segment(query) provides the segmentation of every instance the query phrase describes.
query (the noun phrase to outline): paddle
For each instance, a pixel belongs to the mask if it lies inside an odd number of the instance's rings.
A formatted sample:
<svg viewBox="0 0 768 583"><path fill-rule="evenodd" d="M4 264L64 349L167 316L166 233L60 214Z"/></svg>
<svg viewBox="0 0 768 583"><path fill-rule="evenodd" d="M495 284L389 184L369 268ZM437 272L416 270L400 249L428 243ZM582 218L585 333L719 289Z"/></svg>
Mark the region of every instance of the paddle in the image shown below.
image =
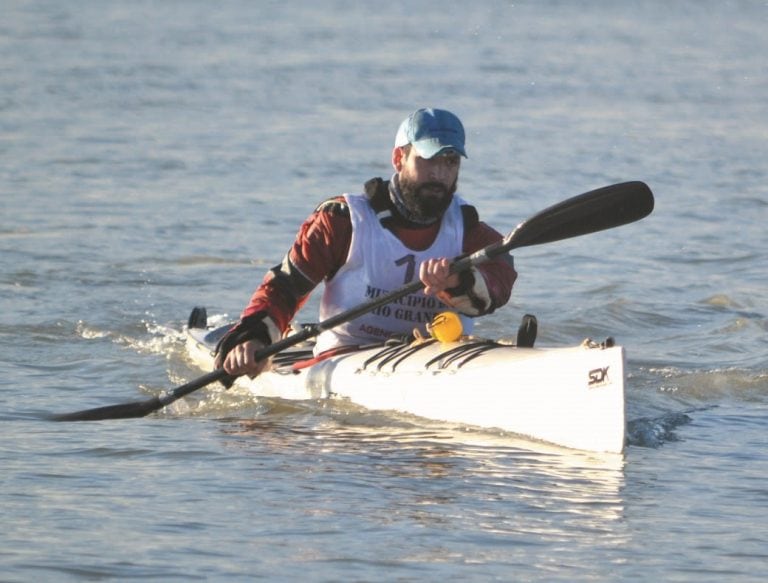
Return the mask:
<svg viewBox="0 0 768 583"><path fill-rule="evenodd" d="M637 180L608 186L573 197L543 210L521 223L504 239L472 254L454 260L451 266L452 273L460 272L491 259L516 248L541 244L579 236L623 225L639 220L651 213L654 205L653 195L647 185ZM143 417L205 386L228 376L224 369L218 369L151 399L50 416L49 420L68 421L100 420ZM257 353L257 360L267 358L337 326L422 289L423 283L417 280L387 294L378 297L302 330L264 348Z"/></svg>

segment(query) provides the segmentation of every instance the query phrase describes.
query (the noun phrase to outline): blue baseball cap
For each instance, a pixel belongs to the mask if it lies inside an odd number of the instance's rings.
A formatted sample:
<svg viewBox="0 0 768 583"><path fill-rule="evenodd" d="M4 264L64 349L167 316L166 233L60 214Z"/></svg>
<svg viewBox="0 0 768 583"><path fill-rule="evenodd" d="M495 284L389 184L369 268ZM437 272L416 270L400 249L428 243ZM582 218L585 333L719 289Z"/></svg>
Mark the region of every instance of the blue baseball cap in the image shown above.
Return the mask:
<svg viewBox="0 0 768 583"><path fill-rule="evenodd" d="M445 152L454 151L466 158L465 143L465 131L459 118L449 111L440 109L425 108L417 110L401 123L396 136L395 147L400 147L410 144L414 147L420 157L428 159Z"/></svg>

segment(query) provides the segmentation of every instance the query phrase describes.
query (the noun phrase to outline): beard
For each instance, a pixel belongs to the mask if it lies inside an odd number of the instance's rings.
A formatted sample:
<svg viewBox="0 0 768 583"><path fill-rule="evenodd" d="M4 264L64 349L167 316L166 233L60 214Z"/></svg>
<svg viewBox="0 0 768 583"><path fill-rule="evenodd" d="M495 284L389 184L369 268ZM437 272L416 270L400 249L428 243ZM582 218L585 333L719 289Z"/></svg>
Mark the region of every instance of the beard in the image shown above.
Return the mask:
<svg viewBox="0 0 768 583"><path fill-rule="evenodd" d="M427 182L417 183L401 175L399 179L399 187L403 202L413 218L420 222L426 223L433 222L441 217L450 204L457 189L457 181L448 186L438 182Z"/></svg>

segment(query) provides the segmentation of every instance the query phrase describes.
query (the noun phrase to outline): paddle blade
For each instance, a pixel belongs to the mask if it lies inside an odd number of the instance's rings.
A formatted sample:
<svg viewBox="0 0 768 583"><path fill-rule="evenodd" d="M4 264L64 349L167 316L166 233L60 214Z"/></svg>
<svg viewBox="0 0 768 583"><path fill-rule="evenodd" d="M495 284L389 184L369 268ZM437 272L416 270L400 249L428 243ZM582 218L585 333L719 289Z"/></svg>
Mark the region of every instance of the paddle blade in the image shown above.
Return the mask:
<svg viewBox="0 0 768 583"><path fill-rule="evenodd" d="M637 221L650 214L654 207L654 198L650 189L644 182L633 181L603 187L566 200L543 210L519 225L510 236L510 248L537 245L592 233L616 227Z"/></svg>
<svg viewBox="0 0 768 583"><path fill-rule="evenodd" d="M46 418L51 421L85 421L136 418L143 417L166 406L182 397L216 381L226 381L228 375L223 369L217 369L176 388L171 391L143 401L138 401L84 410L65 414L51 415Z"/></svg>
<svg viewBox="0 0 768 583"><path fill-rule="evenodd" d="M88 421L114 419L122 419L143 417L163 407L163 403L156 397L151 399L143 401L101 407L64 414L52 415L48 417L48 420L55 421Z"/></svg>

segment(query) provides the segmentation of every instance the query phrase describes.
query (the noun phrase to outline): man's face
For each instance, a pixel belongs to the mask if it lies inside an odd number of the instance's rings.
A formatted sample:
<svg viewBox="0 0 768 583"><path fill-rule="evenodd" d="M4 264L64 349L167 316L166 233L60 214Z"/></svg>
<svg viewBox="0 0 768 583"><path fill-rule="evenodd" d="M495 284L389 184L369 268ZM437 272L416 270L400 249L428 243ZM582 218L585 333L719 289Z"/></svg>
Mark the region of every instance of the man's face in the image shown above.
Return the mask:
<svg viewBox="0 0 768 583"><path fill-rule="evenodd" d="M421 158L413 148L402 149L401 156L395 155L395 167L399 173L400 189L406 204L411 211L420 219L431 219L441 216L452 200L452 196L456 190L461 160L460 155L454 152L448 152L429 159Z"/></svg>

